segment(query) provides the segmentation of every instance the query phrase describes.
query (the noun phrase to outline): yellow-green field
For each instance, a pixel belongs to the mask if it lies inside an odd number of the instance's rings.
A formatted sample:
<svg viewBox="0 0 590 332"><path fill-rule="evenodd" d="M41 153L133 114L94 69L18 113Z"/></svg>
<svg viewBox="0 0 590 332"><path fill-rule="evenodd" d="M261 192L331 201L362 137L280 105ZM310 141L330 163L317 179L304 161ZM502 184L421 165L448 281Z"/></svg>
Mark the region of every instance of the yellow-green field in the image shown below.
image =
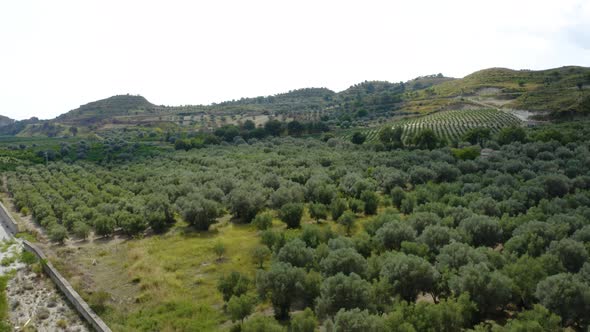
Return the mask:
<svg viewBox="0 0 590 332"><path fill-rule="evenodd" d="M251 226L226 223L215 231L206 233L185 232L185 226L179 226L166 235L148 237L143 239L120 241L115 240L83 245L78 249L58 249L56 262L72 283L93 306L93 297L90 292L108 292L111 299L107 303L107 308L100 316L116 331L156 330L160 331L193 330L216 330L227 320L220 309L223 304L221 295L216 288L218 278L232 271L238 271L254 277L255 266L250 257L251 250L259 244L255 229ZM212 249L220 242L225 245L226 252L220 260Z"/></svg>

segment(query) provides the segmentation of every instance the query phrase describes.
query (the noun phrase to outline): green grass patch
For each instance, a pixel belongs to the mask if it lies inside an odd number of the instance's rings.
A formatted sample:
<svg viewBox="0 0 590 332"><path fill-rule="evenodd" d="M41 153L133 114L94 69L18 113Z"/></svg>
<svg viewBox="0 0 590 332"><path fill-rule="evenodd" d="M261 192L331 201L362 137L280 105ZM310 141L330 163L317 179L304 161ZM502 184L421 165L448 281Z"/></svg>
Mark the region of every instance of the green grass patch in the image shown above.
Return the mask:
<svg viewBox="0 0 590 332"><path fill-rule="evenodd" d="M238 271L254 279L255 275L256 265L251 256L252 250L260 244L256 229L250 225L238 225L226 222L210 232L193 232L183 225L177 227L164 235L126 241L122 243L100 243L69 253L75 257L66 256L56 264L90 303L97 302L101 307L101 316L112 329L118 331L156 330L161 331L215 331L221 329L221 325L229 319L223 312L223 300L217 289L217 282L221 277L234 271ZM82 283L77 282L73 271L81 267L92 275L92 289L85 289ZM98 303L91 292L108 292L115 301L106 301ZM217 243L223 243L226 251L220 259L213 249ZM98 264L94 267L89 256L96 257Z"/></svg>
<svg viewBox="0 0 590 332"><path fill-rule="evenodd" d="M20 232L16 234L15 237L20 239L29 241L30 242L35 242L37 241L36 237L32 234L28 232Z"/></svg>
<svg viewBox="0 0 590 332"><path fill-rule="evenodd" d="M8 281L14 276L14 272L10 272L4 276L0 276L0 332L8 332L13 331L12 327L9 322L9 312L8 303L6 295L6 290Z"/></svg>

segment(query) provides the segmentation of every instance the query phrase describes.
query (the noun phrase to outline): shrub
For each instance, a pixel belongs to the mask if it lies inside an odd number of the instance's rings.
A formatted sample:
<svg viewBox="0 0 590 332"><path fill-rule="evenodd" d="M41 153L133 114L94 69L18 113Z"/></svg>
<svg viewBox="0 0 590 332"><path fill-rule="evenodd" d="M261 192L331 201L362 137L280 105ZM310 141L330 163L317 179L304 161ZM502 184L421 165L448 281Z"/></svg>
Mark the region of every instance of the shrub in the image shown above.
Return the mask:
<svg viewBox="0 0 590 332"><path fill-rule="evenodd" d="M318 223L320 219L326 219L328 215L328 211L327 207L323 204L319 203L315 203L310 205L309 210L310 216L317 221Z"/></svg>
<svg viewBox="0 0 590 332"><path fill-rule="evenodd" d="M361 199L364 203L364 211L366 215L371 215L376 214L379 203L379 197L375 192L371 191L363 191L361 194Z"/></svg>
<svg viewBox="0 0 590 332"><path fill-rule="evenodd" d="M535 295L543 306L562 317L564 325L570 325L582 322L587 322L590 318L589 310L590 304L590 287L571 274L565 273L561 273L549 277L540 282L537 286Z"/></svg>
<svg viewBox="0 0 590 332"><path fill-rule="evenodd" d="M219 241L214 245L213 250L219 259L223 258L223 257L226 252L226 248L224 243Z"/></svg>
<svg viewBox="0 0 590 332"><path fill-rule="evenodd" d="M286 223L289 228L299 228L300 224L303 213L303 208L304 210L303 204L297 203L289 203L282 206L279 214L281 219Z"/></svg>
<svg viewBox="0 0 590 332"><path fill-rule="evenodd" d="M254 248L252 252L252 256L254 261L258 266L258 267L262 269L263 267L264 261L269 257L271 253L270 249L266 246L258 246Z"/></svg>
<svg viewBox="0 0 590 332"><path fill-rule="evenodd" d="M114 231L115 222L114 221L111 217L105 216L101 216L97 217L94 223L94 227L96 232L99 236L111 236Z"/></svg>
<svg viewBox="0 0 590 332"><path fill-rule="evenodd" d="M269 212L265 212L261 213L258 213L252 222L255 227L260 230L265 230L271 227L272 225L272 214Z"/></svg>
<svg viewBox="0 0 590 332"><path fill-rule="evenodd" d="M89 298L89 305L97 314L101 314L105 312L108 307L107 302L111 299L111 295L107 292L103 291L98 291L93 293L92 293Z"/></svg>
<svg viewBox="0 0 590 332"><path fill-rule="evenodd" d="M75 236L81 239L85 240L88 236L90 232L90 225L89 227L86 223L79 221L73 224L73 232Z"/></svg>
<svg viewBox="0 0 590 332"><path fill-rule="evenodd" d="M370 283L354 273L347 275L339 273L334 276L328 277L322 282L320 290L320 297L317 302L317 307L316 311L321 317L330 316L342 309L355 309L353 308L367 309L371 304L370 287Z"/></svg>
<svg viewBox="0 0 590 332"><path fill-rule="evenodd" d="M277 260L283 262L288 263L296 267L305 267L313 263L314 250L306 246L305 242L297 238L295 238L284 245L279 251L277 255Z"/></svg>
<svg viewBox="0 0 590 332"><path fill-rule="evenodd" d="M347 208L347 204L345 200L341 198L335 198L332 202L330 206L331 216L332 216L332 220L337 221Z"/></svg>
<svg viewBox="0 0 590 332"><path fill-rule="evenodd" d="M238 272L234 271L227 276L222 276L218 281L217 288L222 294L223 300L227 302L233 296L241 296L247 292L250 284L250 280L244 275Z"/></svg>
<svg viewBox="0 0 590 332"><path fill-rule="evenodd" d="M67 230L64 226L57 224L55 224L49 227L49 237L51 241L60 243L60 244L64 242L64 241L67 237Z"/></svg>
<svg viewBox="0 0 590 332"><path fill-rule="evenodd" d="M232 296L227 304L227 310L231 317L232 321L239 321L243 322L245 318L251 314L256 304L256 298L247 294L239 296Z"/></svg>
<svg viewBox="0 0 590 332"><path fill-rule="evenodd" d="M346 211L338 218L337 222L345 227L348 235L350 235L353 227L356 220L356 216L352 212L348 211Z"/></svg>
<svg viewBox="0 0 590 332"><path fill-rule="evenodd" d="M215 223L216 219L220 214L221 209L218 203L212 200L207 199L198 194L192 194L188 196L180 198L176 203L183 218L190 225L195 227L196 229L204 231L208 230L209 226Z"/></svg>
<svg viewBox="0 0 590 332"><path fill-rule="evenodd" d="M303 297L303 286L306 274L303 269L294 267L287 263L277 262L272 265L268 271L259 270L256 279L256 285L262 298L270 298L275 314L278 319L284 319L289 317L289 311L291 307L291 303Z"/></svg>
<svg viewBox="0 0 590 332"><path fill-rule="evenodd" d="M244 322L241 328L241 332L284 332L287 330L279 324L276 320L271 317L259 315L255 315Z"/></svg>
<svg viewBox="0 0 590 332"><path fill-rule="evenodd" d="M292 332L314 332L318 326L318 322L316 317L314 313L310 308L306 308L303 312L293 315L293 316L290 322L289 331Z"/></svg>

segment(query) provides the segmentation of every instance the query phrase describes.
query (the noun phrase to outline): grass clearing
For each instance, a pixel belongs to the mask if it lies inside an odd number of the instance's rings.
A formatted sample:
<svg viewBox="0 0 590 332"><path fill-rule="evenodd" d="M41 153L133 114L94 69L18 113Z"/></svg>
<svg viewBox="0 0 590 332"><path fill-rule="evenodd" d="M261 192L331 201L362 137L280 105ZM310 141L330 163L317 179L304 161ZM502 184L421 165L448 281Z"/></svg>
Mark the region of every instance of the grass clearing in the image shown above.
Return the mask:
<svg viewBox="0 0 590 332"><path fill-rule="evenodd" d="M63 249L58 251L57 265L92 306L96 304L90 294L98 292L108 292L111 298L101 316L113 330L120 331L155 330L162 331L194 331L219 330L221 325L229 319L222 312L223 301L217 289L217 281L220 277L233 271L239 271L254 279L256 266L251 257L251 250L260 244L256 229L249 225L237 225L225 221L216 230L206 233L189 231L185 226L179 226L165 235L125 241L99 241L82 245L79 249ZM219 242L223 243L226 250L223 258L219 259L213 248Z"/></svg>
<svg viewBox="0 0 590 332"><path fill-rule="evenodd" d="M57 267L88 302L114 331L136 331L140 330L161 331L214 331L227 329L233 324L228 324L229 316L222 311L224 303L221 294L217 289L217 280L233 271L241 272L254 280L257 266L251 254L254 248L261 245L257 230L253 225L235 224L229 221L229 216L225 216L208 232L194 232L181 222L167 234L131 240L113 239L79 243L79 247L54 247L57 257L52 259ZM285 229L285 224L274 218L273 229L283 229L285 236L289 239L300 235L302 229ZM345 234L344 228L330 220L317 224L322 228L328 227L338 234ZM372 217L361 216L357 220L356 232L361 231L362 225ZM214 248L221 242L225 248L225 252L220 259ZM306 213L302 220L302 225L316 223ZM260 303L257 312L268 312L269 303Z"/></svg>

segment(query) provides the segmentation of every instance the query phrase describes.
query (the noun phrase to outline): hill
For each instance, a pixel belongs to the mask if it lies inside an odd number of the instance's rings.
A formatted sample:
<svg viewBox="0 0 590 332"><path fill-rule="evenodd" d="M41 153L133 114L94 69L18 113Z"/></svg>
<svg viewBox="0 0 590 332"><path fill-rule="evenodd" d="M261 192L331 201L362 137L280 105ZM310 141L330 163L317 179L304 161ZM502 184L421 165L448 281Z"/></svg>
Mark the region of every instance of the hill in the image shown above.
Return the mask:
<svg viewBox="0 0 590 332"><path fill-rule="evenodd" d="M590 68L570 66L539 71L492 68L478 71L459 79L450 78L440 74L421 76L407 82L365 81L338 92L323 88L305 88L274 95L245 98L206 105L168 106L156 106L142 96L119 95L89 103L49 121L18 121L3 128L0 132L25 136L57 136L73 134L93 134L98 131L137 127L159 128L163 130L203 130L212 131L224 125L239 125L250 119L259 127L272 118L283 121L322 122L334 128L376 127L402 118L452 110L492 109L524 114L539 119L555 119L590 114Z"/></svg>
<svg viewBox="0 0 590 332"><path fill-rule="evenodd" d="M82 125L93 124L101 120L120 115L137 115L146 112L152 112L156 109L156 105L152 104L145 98L141 96L127 95L118 95L96 101L83 105L76 109L68 112L56 118L56 120L65 124L78 124Z"/></svg>
<svg viewBox="0 0 590 332"><path fill-rule="evenodd" d="M455 97L459 96L471 98L500 107L525 110L545 113L553 117L557 117L579 113L589 114L590 110L590 94L586 93L590 86L590 68L571 66L538 71L524 70L514 70L503 68L494 68L482 70L469 75L462 79L442 83L433 88L434 95L441 97Z"/></svg>
<svg viewBox="0 0 590 332"><path fill-rule="evenodd" d="M2 127L10 125L15 122L16 121L5 116L0 115L0 127Z"/></svg>

